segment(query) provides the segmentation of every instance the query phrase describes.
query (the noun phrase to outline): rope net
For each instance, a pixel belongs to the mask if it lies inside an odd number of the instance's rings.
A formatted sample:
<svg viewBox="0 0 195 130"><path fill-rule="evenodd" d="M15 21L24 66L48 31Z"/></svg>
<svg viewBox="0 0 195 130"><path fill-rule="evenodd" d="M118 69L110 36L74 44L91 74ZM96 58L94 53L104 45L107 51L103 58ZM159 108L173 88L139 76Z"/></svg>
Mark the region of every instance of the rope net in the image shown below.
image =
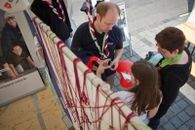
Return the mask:
<svg viewBox="0 0 195 130"><path fill-rule="evenodd" d="M119 98L113 96L113 92L110 90L110 86L97 77L82 63L80 59L76 57L62 41L52 32L48 26L43 23L36 17L33 20L35 26L38 33L38 36L41 41L41 45L43 49L45 57L46 63L52 67L48 68L52 70L54 76L50 76L55 78L55 80L62 96L62 104L68 109L70 116L75 128L78 130L114 130L145 130L150 129L137 117L135 113L130 110Z"/></svg>

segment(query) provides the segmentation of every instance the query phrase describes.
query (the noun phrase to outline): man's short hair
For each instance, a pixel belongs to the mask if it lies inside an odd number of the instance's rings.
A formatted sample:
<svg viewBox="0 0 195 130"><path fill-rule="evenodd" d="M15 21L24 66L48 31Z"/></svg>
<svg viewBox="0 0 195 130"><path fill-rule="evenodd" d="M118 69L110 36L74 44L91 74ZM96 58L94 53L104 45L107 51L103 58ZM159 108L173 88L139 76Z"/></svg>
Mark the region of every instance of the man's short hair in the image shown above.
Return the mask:
<svg viewBox="0 0 195 130"><path fill-rule="evenodd" d="M182 31L177 28L173 27L168 27L166 28L161 31L156 35L155 39L157 42L157 44L159 44L161 48L166 49L171 52L172 52L177 49L179 50L179 53L183 51L185 42L185 36Z"/></svg>
<svg viewBox="0 0 195 130"><path fill-rule="evenodd" d="M119 6L114 3L110 2L100 2L97 6L96 13L97 13L102 17L104 17L108 11L108 10L112 8L116 8L119 16L120 14L120 8L118 7Z"/></svg>

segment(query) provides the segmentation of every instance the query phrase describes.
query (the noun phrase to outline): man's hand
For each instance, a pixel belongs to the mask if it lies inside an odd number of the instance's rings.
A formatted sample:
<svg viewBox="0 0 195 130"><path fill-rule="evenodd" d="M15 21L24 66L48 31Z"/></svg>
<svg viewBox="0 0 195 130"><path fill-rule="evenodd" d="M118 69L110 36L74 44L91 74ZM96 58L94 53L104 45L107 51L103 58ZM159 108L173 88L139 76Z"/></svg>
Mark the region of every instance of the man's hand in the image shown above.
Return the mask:
<svg viewBox="0 0 195 130"><path fill-rule="evenodd" d="M114 61L111 61L110 67L111 65L111 70L116 70L118 66L119 60L117 57L116 59L112 60Z"/></svg>
<svg viewBox="0 0 195 130"><path fill-rule="evenodd" d="M119 61L122 56L124 50L122 49L118 49L117 51L116 49L115 55L115 59L111 62L110 66L111 64L111 70L116 70L118 66Z"/></svg>
<svg viewBox="0 0 195 130"><path fill-rule="evenodd" d="M108 61L109 63L110 59L104 59L106 60L101 60L99 61L99 65L96 71L96 75L99 77L101 77L101 74L104 73L105 69L111 68L111 65L108 65Z"/></svg>

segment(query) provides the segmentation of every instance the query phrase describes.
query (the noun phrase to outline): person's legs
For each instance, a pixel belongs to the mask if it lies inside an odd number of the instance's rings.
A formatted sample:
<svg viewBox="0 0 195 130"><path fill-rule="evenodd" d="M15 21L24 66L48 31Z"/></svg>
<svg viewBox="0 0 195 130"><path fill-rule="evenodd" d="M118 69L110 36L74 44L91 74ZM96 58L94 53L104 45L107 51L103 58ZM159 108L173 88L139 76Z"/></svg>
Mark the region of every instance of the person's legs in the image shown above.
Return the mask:
<svg viewBox="0 0 195 130"><path fill-rule="evenodd" d="M149 120L148 126L150 126L153 130L157 130L158 127L160 123L160 119L165 115L171 105L172 104L167 104L163 102L162 102L159 107L157 114L152 118Z"/></svg>
<svg viewBox="0 0 195 130"><path fill-rule="evenodd" d="M148 124L148 126L152 128L152 130L157 130L158 127L160 123L160 119L157 119L153 118L152 120L151 118Z"/></svg>
<svg viewBox="0 0 195 130"><path fill-rule="evenodd" d="M16 67L17 72L19 73L23 73L24 71L24 69L21 64L18 64Z"/></svg>

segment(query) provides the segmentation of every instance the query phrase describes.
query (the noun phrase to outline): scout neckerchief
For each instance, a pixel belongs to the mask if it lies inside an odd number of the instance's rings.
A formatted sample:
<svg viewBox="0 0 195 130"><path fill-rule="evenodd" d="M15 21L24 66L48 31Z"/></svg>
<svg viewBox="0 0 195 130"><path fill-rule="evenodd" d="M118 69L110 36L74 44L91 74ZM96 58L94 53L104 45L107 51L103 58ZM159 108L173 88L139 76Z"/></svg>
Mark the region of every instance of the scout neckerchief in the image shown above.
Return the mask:
<svg viewBox="0 0 195 130"><path fill-rule="evenodd" d="M48 0L41 0L44 2L51 8L53 12L60 20L65 21L65 17L64 12L62 8L61 4L59 0L56 0L57 4L58 7L57 6L57 10L52 4L52 0L51 1L50 3ZM58 8L59 9L60 12L58 12Z"/></svg>
<svg viewBox="0 0 195 130"><path fill-rule="evenodd" d="M94 22L92 23L93 22L89 22L89 31L94 42L96 47L97 47L98 51L99 51L100 59L104 59L108 58L109 54L108 45L108 37L109 37L108 33L105 33L103 39L102 44L101 48L100 46L101 44L98 44L97 39L95 33ZM92 21L95 21L96 17L95 19Z"/></svg>
<svg viewBox="0 0 195 130"><path fill-rule="evenodd" d="M177 62L182 58L183 54L183 52L180 54L179 54L172 58L166 58L163 60L162 61L160 65L161 69L162 68L168 65L171 65Z"/></svg>
<svg viewBox="0 0 195 130"><path fill-rule="evenodd" d="M108 45L107 41L109 36L108 37L108 33L105 33L104 38L103 36L102 47L99 46L102 44L98 44L97 39L95 34L94 21L96 20L96 16L94 19L90 13L91 8L90 3L91 1L90 0L86 0L86 6L87 4L86 12L88 17L89 25L89 31L92 38L94 42L96 47L97 47L98 51L99 51L100 59L104 59L108 58L109 54Z"/></svg>

